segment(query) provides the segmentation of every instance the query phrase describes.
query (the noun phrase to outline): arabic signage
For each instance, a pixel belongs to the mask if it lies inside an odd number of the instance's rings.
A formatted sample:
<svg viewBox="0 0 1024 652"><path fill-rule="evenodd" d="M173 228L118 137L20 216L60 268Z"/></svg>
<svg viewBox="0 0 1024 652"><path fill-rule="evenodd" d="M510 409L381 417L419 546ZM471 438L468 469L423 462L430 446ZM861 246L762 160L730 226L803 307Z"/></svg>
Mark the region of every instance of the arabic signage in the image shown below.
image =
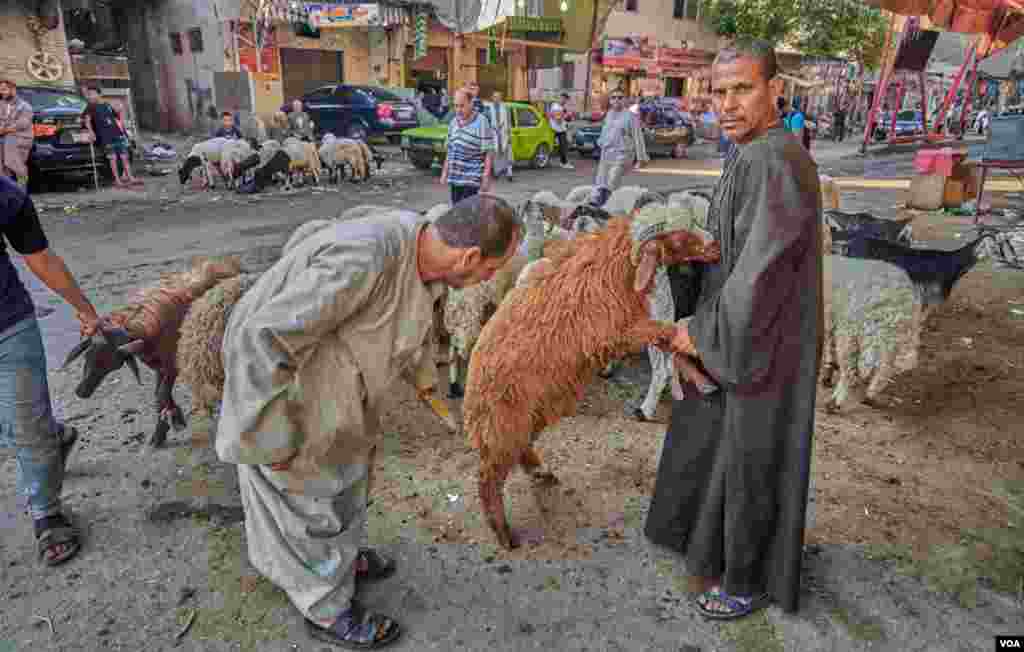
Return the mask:
<svg viewBox="0 0 1024 652"><path fill-rule="evenodd" d="M309 22L315 28L335 28L379 26L383 24L379 4L306 4L305 7L309 14Z"/></svg>
<svg viewBox="0 0 1024 652"><path fill-rule="evenodd" d="M606 39L603 49L603 64L607 69L629 72L645 73L649 77L661 76L674 77L684 77L692 75L696 70L710 65L713 60L713 53L695 49L660 46L647 37L628 37L615 39Z"/></svg>

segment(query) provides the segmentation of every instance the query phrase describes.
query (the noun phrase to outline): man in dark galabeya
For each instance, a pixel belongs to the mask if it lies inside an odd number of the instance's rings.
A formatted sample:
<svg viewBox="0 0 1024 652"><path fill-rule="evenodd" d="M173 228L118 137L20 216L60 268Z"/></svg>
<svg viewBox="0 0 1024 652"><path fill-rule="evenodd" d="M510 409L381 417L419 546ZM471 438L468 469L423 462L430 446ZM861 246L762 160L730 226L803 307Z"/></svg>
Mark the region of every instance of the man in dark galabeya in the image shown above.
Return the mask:
<svg viewBox="0 0 1024 652"><path fill-rule="evenodd" d="M700 295L693 316L681 323L672 347L678 355L694 356L724 390L706 397L691 386L686 399L674 404L645 531L650 540L681 552L699 590L694 606L707 618L728 619L745 616L773 601L787 612L797 610L814 424L815 394L823 336L821 209L818 169L806 149L781 127L776 103L776 58L770 45L755 42L739 44L719 52L712 68L712 94L723 132L735 145L726 160L712 199L707 225L721 244L721 262L701 266Z"/></svg>

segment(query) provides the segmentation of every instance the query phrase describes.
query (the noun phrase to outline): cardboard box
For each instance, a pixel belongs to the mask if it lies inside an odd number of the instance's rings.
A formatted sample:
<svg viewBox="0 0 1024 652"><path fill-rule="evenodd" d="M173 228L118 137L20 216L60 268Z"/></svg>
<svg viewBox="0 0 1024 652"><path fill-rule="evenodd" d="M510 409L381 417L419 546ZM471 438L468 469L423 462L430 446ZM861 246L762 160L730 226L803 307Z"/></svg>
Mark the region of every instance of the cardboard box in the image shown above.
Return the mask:
<svg viewBox="0 0 1024 652"><path fill-rule="evenodd" d="M911 208L926 210L937 210L943 206L945 187L947 178L939 173L929 175L918 175L911 180L908 196L907 205Z"/></svg>
<svg viewBox="0 0 1024 652"><path fill-rule="evenodd" d="M946 181L943 196L943 206L947 208L959 208L967 199L965 185L965 181L948 178Z"/></svg>

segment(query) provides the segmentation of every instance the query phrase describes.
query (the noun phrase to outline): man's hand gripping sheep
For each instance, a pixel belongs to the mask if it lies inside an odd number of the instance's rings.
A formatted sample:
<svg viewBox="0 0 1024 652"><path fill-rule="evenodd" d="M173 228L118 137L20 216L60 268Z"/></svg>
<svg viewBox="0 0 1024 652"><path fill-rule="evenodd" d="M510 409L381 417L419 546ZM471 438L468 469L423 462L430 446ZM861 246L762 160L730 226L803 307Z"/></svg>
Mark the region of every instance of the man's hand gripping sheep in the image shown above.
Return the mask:
<svg viewBox="0 0 1024 652"><path fill-rule="evenodd" d="M658 265L718 261L719 249L706 233L686 222L615 218L601 232L558 243L546 264L538 266L531 282L511 292L485 327L472 354L463 411L464 424L471 445L481 451L479 478L481 506L500 544L509 549L519 544L505 516L503 486L513 468L520 465L537 480L553 481L532 444L544 428L573 413L586 385L610 360L652 344L669 351L680 330L672 324L649 319L648 298ZM692 364L682 365L691 381L706 381Z"/></svg>

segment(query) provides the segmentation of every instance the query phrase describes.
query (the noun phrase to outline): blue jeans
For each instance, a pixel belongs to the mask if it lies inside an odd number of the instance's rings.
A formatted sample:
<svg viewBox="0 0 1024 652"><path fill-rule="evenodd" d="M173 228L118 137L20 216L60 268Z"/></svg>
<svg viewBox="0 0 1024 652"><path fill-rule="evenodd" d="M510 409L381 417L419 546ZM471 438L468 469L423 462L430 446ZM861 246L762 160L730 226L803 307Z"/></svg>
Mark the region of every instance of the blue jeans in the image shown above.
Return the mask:
<svg viewBox="0 0 1024 652"><path fill-rule="evenodd" d="M480 190L479 186L463 185L456 185L450 184L451 198L451 202L453 206L462 200L479 194Z"/></svg>
<svg viewBox="0 0 1024 652"><path fill-rule="evenodd" d="M60 513L60 496L64 474L64 468L60 447L60 436L63 426L53 417L47 378L46 361L41 334L35 316L29 316L0 333L0 447L14 447L18 473L17 485L18 493L26 497L30 516L35 520Z"/></svg>

